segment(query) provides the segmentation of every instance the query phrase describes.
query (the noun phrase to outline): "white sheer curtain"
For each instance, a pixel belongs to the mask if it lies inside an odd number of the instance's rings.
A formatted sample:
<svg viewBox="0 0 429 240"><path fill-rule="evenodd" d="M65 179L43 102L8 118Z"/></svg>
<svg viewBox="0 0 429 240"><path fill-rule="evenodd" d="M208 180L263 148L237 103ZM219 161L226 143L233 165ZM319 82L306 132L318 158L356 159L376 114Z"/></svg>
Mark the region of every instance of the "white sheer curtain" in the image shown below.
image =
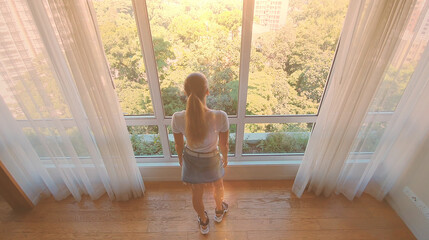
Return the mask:
<svg viewBox="0 0 429 240"><path fill-rule="evenodd" d="M42 164L36 152L27 138L10 112L5 102L0 97L0 111L1 115L0 120L0 158L10 173L15 179L31 201L35 204L40 200L40 198L49 194L48 190L53 193L54 196L59 196L64 197L68 195L65 191L61 192L58 186L51 177L47 170Z"/></svg>
<svg viewBox="0 0 429 240"><path fill-rule="evenodd" d="M366 0L350 1L349 7L335 61L332 70L325 98L322 103L316 123L294 183L293 190L296 195L300 197L308 184L309 191L313 191L318 195L322 193L327 197L335 190L340 173L371 102L387 68L399 44L405 30L406 23L410 16L415 1L403 0L382 0L376 1Z"/></svg>
<svg viewBox="0 0 429 240"><path fill-rule="evenodd" d="M409 164L416 160L416 154L426 147L424 143L429 139L429 115L427 111L427 106L429 102L429 50L428 46L429 36L426 25L429 20L429 1L421 1L415 7L412 15L413 19L407 25L406 33L402 39L399 50L392 61L374 100L367 114L367 118L355 140L347 161L344 165L337 183L337 192L342 193L349 199L360 196L364 190L380 200L384 198ZM372 118L369 116L380 113L393 112L392 117L387 119ZM370 157L369 161L363 161L358 159L361 154L374 151Z"/></svg>
<svg viewBox="0 0 429 240"><path fill-rule="evenodd" d="M15 1L1 0L0 59L1 108L2 122L0 127L2 149L0 157L14 177L33 201L37 202L37 192L49 192L57 199L62 199L71 194L79 201L82 194L88 194L92 199L96 199L106 192L112 200L125 200L143 195L144 187L134 156L124 118L112 85L111 78L95 22L91 1L82 0L74 1L49 0L45 1Z"/></svg>

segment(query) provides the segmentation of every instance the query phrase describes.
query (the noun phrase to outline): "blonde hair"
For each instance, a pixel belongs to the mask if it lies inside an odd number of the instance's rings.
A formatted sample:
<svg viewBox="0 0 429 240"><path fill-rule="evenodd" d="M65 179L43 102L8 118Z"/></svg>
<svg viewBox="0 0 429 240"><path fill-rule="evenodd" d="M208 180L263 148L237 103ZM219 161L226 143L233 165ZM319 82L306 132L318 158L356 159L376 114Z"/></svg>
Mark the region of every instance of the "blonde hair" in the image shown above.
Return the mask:
<svg viewBox="0 0 429 240"><path fill-rule="evenodd" d="M208 130L206 129L208 128L205 117L205 106L204 102L208 88L208 83L206 78L203 74L199 73L192 73L185 79L184 88L185 92L188 97L187 102L185 118L186 125L185 128L185 132L187 140L187 144L192 147L197 145L203 141L207 135Z"/></svg>

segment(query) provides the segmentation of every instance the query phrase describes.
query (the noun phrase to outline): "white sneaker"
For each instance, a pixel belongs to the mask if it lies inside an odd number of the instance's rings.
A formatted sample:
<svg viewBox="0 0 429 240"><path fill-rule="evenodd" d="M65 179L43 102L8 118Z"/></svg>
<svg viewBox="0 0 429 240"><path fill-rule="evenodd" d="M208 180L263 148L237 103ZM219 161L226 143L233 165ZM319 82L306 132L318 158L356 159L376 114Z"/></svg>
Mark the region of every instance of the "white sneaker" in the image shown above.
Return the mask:
<svg viewBox="0 0 429 240"><path fill-rule="evenodd" d="M228 211L228 204L224 202L222 202L222 210L216 211L216 208L215 211L215 215L214 220L219 223L221 222L224 216ZM222 214L219 216L217 215Z"/></svg>
<svg viewBox="0 0 429 240"><path fill-rule="evenodd" d="M204 235L208 234L209 232L209 219L206 211L204 211L207 219L205 223L202 222L199 216L198 217L198 221L200 229L200 232ZM204 227L206 228L203 228Z"/></svg>

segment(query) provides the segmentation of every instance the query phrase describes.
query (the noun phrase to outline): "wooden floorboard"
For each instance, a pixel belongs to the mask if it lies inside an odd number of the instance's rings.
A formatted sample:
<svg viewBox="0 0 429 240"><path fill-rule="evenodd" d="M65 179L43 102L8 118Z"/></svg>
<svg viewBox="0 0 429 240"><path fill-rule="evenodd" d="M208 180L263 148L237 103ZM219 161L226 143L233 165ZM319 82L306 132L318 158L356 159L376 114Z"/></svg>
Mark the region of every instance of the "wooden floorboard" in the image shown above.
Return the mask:
<svg viewBox="0 0 429 240"><path fill-rule="evenodd" d="M397 239L416 239L394 211L384 202L379 202L365 194L360 198L350 201L340 195L334 195L328 198L315 196L306 192L300 200L291 191L293 181L225 181L225 199L230 205L230 210L222 223L218 224L213 221L215 203L210 188L205 192L204 199L210 220L210 232L208 236L203 236L199 233L195 214L192 208L190 190L180 182L154 182L146 183L146 192L144 197L124 202L111 202L106 195L93 202L86 196L79 203L70 197L58 203L52 198L45 199L30 212L15 212L0 198L0 239L147 239L221 239L236 240L253 239L257 240L284 239Z"/></svg>

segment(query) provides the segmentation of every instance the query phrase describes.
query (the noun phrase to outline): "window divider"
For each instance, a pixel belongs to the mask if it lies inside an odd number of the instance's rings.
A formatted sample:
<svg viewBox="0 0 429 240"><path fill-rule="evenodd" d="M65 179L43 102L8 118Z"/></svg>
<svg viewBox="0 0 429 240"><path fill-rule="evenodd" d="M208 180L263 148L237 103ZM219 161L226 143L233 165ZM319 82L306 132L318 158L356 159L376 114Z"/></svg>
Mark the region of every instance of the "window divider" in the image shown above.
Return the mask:
<svg viewBox="0 0 429 240"><path fill-rule="evenodd" d="M170 158L169 142L168 137L167 131L163 121L164 119L164 113L162 101L159 81L157 68L153 46L152 36L151 34L149 17L148 16L146 0L132 0L136 22L141 48L148 79L149 87L152 99L152 103L154 108L154 114L157 121L158 131L160 138L162 146L164 158Z"/></svg>
<svg viewBox="0 0 429 240"><path fill-rule="evenodd" d="M243 3L242 32L241 39L240 64L239 77L239 91L238 96L237 125L235 155L239 159L242 155L242 149L244 134L245 117L246 113L247 95L248 81L249 73L249 69L251 50L252 30L253 24L254 0L244 0Z"/></svg>
<svg viewBox="0 0 429 240"><path fill-rule="evenodd" d="M251 123L268 123L266 124L275 123L300 123L302 122L306 123L315 122L318 116L314 115L274 115L272 116L245 116L244 121L244 123L248 124Z"/></svg>

